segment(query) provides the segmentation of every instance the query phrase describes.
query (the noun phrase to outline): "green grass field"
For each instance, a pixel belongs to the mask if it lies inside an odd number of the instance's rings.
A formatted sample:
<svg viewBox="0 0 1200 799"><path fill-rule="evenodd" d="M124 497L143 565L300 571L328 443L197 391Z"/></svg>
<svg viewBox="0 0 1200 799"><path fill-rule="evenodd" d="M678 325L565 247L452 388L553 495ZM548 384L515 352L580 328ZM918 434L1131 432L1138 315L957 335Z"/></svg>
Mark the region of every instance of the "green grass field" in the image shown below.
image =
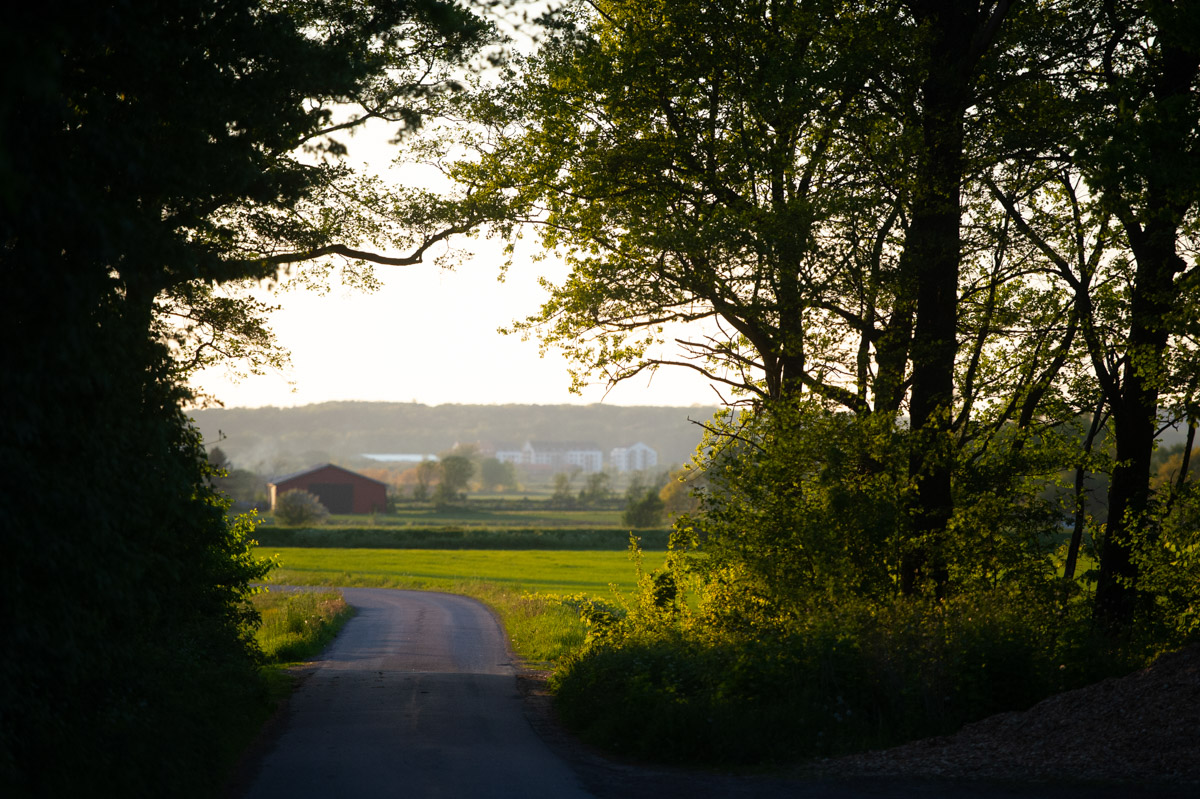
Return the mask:
<svg viewBox="0 0 1200 799"><path fill-rule="evenodd" d="M527 591L548 594L583 594L610 599L612 583L625 593L633 590L637 579L635 568L627 552L595 551L360 549L302 548L259 548L254 553L259 556L277 555L281 567L270 575L269 582L279 584L382 587L455 591L464 583L490 583L515 592ZM645 569L661 567L665 553L645 553Z"/></svg>
<svg viewBox="0 0 1200 799"><path fill-rule="evenodd" d="M637 582L636 569L627 552L592 551L352 549L314 548L258 548L254 552L259 557L275 555L281 566L270 574L268 581L278 585L316 585L438 590L474 597L488 604L500 616L517 654L532 664L550 665L583 644L585 628L573 606L555 600L556 596L584 595L610 601L631 593ZM666 553L644 553L644 569L660 567Z"/></svg>

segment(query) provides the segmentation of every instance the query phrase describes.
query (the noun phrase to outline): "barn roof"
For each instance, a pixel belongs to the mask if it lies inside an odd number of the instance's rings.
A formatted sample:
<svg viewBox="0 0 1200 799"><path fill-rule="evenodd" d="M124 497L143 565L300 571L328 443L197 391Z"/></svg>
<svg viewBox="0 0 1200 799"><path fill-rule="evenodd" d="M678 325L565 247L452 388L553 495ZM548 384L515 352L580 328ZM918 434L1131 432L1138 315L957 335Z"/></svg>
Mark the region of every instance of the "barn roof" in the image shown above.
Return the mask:
<svg viewBox="0 0 1200 799"><path fill-rule="evenodd" d="M275 478L268 483L268 485L278 485L323 469L331 468L345 473L358 479L377 483L386 486L387 484L383 482L344 468L331 463L325 463L308 469Z"/></svg>

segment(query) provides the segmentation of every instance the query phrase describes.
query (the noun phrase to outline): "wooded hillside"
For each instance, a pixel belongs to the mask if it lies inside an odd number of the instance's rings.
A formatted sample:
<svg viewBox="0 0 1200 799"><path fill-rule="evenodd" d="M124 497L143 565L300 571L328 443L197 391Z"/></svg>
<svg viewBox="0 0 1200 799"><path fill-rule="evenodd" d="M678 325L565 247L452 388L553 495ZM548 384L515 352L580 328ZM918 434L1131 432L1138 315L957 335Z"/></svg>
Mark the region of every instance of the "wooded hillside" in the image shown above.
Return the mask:
<svg viewBox="0 0 1200 799"><path fill-rule="evenodd" d="M603 451L641 441L658 451L660 467L687 462L701 438L702 430L695 422L707 421L716 408L591 405L425 405L416 403L332 402L289 408L243 408L192 410L191 414L209 447L219 445L234 465L264 473L282 472L322 461L355 459L365 453L440 453L459 443L522 444L527 440L595 442Z"/></svg>

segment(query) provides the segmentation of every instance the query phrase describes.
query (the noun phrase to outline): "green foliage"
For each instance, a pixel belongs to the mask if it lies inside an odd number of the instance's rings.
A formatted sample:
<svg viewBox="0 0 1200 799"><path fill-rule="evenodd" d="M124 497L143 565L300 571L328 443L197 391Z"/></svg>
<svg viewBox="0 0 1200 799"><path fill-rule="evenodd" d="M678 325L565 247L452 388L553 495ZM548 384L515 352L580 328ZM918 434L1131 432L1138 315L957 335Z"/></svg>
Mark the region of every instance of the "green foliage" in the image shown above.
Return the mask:
<svg viewBox="0 0 1200 799"><path fill-rule="evenodd" d="M677 522L682 542L699 545L706 557L696 564L718 582L736 581L749 595L767 600L775 613L802 612L814 602L847 595L880 599L894 594L901 550L901 504L906 487L904 439L888 419L827 412L819 403L776 403L761 414L728 412L715 422L707 444L706 485L700 490L701 512ZM742 603L733 602L728 609L733 614Z"/></svg>
<svg viewBox="0 0 1200 799"><path fill-rule="evenodd" d="M721 585L700 597L700 610L666 600L663 573L646 575L634 609L624 614L595 613L582 606L589 629L587 646L561 663L552 683L563 719L588 740L617 752L664 761L712 764L758 764L837 755L953 731L963 724L996 712L1024 709L1044 697L1127 669L1138 662L1106 656L1101 639L1090 636L1086 604L1075 604L1064 614L1055 602L1014 591L964 596L938 603L898 598L884 603L853 599L784 620L761 618L736 630L723 621L714 624L709 614L732 596Z"/></svg>
<svg viewBox="0 0 1200 799"><path fill-rule="evenodd" d="M608 500L612 493L610 486L612 476L606 472L597 472L586 476L584 487L580 489L578 498L580 506L587 507L596 507L602 505Z"/></svg>
<svg viewBox="0 0 1200 799"><path fill-rule="evenodd" d="M490 133L457 141L473 155L448 167L463 189L462 212L490 215L500 233L513 235L526 220L537 219L543 244L562 253L572 270L537 314L514 326L564 350L578 384L598 375L615 380L682 359L658 355L665 324L715 317L726 324L686 341L682 358L691 366L746 391L778 395L796 353L804 352L809 375L819 375L841 346L823 327L838 328L854 315L836 310L886 303L886 291L843 274L842 264L871 258L871 247L845 246L827 231L842 230L859 241L891 236L893 199L855 173L847 154L891 147L902 131L889 114L874 115L872 137L852 143L840 136L849 109L866 102L867 64L891 63L890 37L856 35L860 29L907 33L884 8L828 2L774 5L691 1L567 3L543 47L475 101L466 112ZM853 399L831 381L817 381L831 392ZM852 301L839 295L857 290Z"/></svg>
<svg viewBox="0 0 1200 799"><path fill-rule="evenodd" d="M213 796L219 791L228 757L225 732L258 718L265 699L252 632L257 615L242 601L272 565L251 555L252 520L228 518L198 435L180 409L195 398L178 381L217 349L236 357L251 349L250 370L278 361L256 304L229 305L214 287L275 278L281 266L310 258L323 247L378 237L345 193L352 175L335 161L344 148L329 137L334 110L359 101L378 114L413 125L430 99L441 96L447 58L457 59L479 40L480 24L456 6L434 0L397 4L165 0L145 3L64 2L11 14L0 28L0 208L1 334L10 345L0 355L7 404L0 425L0 602L11 617L0 662L0 790L11 796ZM177 313L182 327L169 326L164 317Z"/></svg>
<svg viewBox="0 0 1200 799"><path fill-rule="evenodd" d="M240 604L252 581L263 579L271 564L250 554L252 520L226 518L227 501L212 492L201 443L178 409L179 391L168 381L165 352L131 335L122 347L109 349L129 329L119 315L102 312L89 317L95 326L81 342L83 359L51 375L43 370L63 353L51 347L29 348L30 362L5 374L23 385L23 408L9 415L10 432L25 431L0 445L0 471L23 490L6 493L2 511L6 553L2 567L4 607L14 618L0 663L0 701L5 709L0 728L0 782L14 795L72 795L101 784L128 796L205 795L216 789L230 753L224 749L225 732L257 716L265 698L259 683L252 632L255 615ZM66 385L87 414L61 402ZM14 446L36 430L36 443Z"/></svg>
<svg viewBox="0 0 1200 799"><path fill-rule="evenodd" d="M714 582L730 582L768 604L776 614L806 613L812 605L854 597L885 601L899 592L901 565L907 551L931 548L931 542L912 538L906 504L912 490L907 468L912 438L885 414L852 414L827 410L824 403L810 399L797 402L775 402L756 411L728 412L709 425L699 511L679 518L677 542L702 551L693 568ZM949 567L949 591L986 590L1004 582L1043 588L1054 581L1049 555L1059 543L1067 510L1052 484L1073 443L1069 436L1046 436L1026 442L1018 453L1003 441L1013 433L1006 427L995 437L961 449L954 473L955 504L948 535L938 541L937 556ZM727 611L736 614L743 603L731 596Z"/></svg>
<svg viewBox="0 0 1200 799"><path fill-rule="evenodd" d="M699 500L696 493L705 479L702 471L698 469L685 468L671 474L667 482L660 491L660 496L664 504L664 510L672 519L687 513L694 513L699 510Z"/></svg>
<svg viewBox="0 0 1200 799"><path fill-rule="evenodd" d="M622 523L634 529L641 529L657 527L662 525L664 517L664 503L660 496L658 488L647 488L639 495L630 496L627 501L627 506L622 515Z"/></svg>
<svg viewBox="0 0 1200 799"><path fill-rule="evenodd" d="M1178 488L1164 492L1157 505L1155 515L1145 527L1151 532L1138 538L1135 557L1139 578L1140 599L1136 621L1139 638L1155 642L1162 648L1169 648L1172 643L1200 638L1200 484L1189 482Z"/></svg>
<svg viewBox="0 0 1200 799"><path fill-rule="evenodd" d="M595 743L640 756L689 762L750 763L834 755L948 732L991 713L1022 709L1049 695L1144 663L1149 655L1186 641L1196 608L1194 534L1181 534L1191 514L1181 497L1171 542L1155 549L1158 576L1176 581L1158 591L1157 619L1178 619L1178 628L1166 632L1146 618L1140 638L1115 651L1091 624L1089 595L1077 585L1063 585L1052 569L1051 548L1061 539L1057 495L1047 484L1069 436L1028 440L1018 452L1002 447L979 454L966 447L956 470L958 509L942 555L950 569L949 592L936 600L932 591L905 598L899 589L899 564L908 541L903 537L908 437L888 419L833 412L812 400L724 414L712 423L702 464L706 477L699 512L678 520L664 569L639 572L639 591L617 614L580 605L588 631L586 646L563 662L553 681L563 717Z"/></svg>
<svg viewBox="0 0 1200 799"><path fill-rule="evenodd" d="M663 525L665 513L665 504L660 495L662 487L669 478L668 472L652 476L642 472L634 472L625 491L625 508L622 514L622 524L629 528L642 529L658 527Z"/></svg>
<svg viewBox="0 0 1200 799"><path fill-rule="evenodd" d="M485 215L510 239L532 223L572 269L538 313L513 326L565 351L580 382L683 364L733 388L746 410L716 419L697 463L707 477L698 510L679 519L668 571L644 575L639 598L620 619L581 608L596 628L587 648L561 675L562 700L603 739L714 758L780 751L751 729L779 731L795 753L820 754L944 730L984 712L1021 706L1106 664L1178 644L1196 634L1196 512L1185 472L1174 485L1151 485L1157 421L1197 418L1196 240L1200 65L1195 4L995 3L722 3L608 1L568 4L543 46L467 103L467 112L489 135L463 137L471 157L449 165L464 211ZM1098 584L1057 577L1053 555L1068 535L1098 566ZM1085 497L1089 483L1108 488L1105 519ZM701 320L710 327L676 336L666 326ZM645 495L641 485L630 493L630 526ZM1089 602L1110 640L1094 641Z"/></svg>
<svg viewBox="0 0 1200 799"><path fill-rule="evenodd" d="M153 327L156 336L168 344L175 367L175 378L184 383L197 372L215 366L223 366L228 374L235 377L264 374L268 369L280 371L290 366L290 354L277 339L267 324L269 314L280 307L262 302L249 295L256 281L247 281L241 285L227 286L222 289L199 282L189 282L170 286L155 298L155 315Z"/></svg>
<svg viewBox="0 0 1200 799"><path fill-rule="evenodd" d="M433 496L435 503L440 506L450 505L460 501L474 470L474 465L468 456L461 455L447 455L437 462L440 480Z"/></svg>
<svg viewBox="0 0 1200 799"><path fill-rule="evenodd" d="M552 507L568 509L575 506L575 497L571 485L572 474L558 471L553 478L553 492L547 504Z"/></svg>
<svg viewBox="0 0 1200 799"><path fill-rule="evenodd" d="M282 592L268 590L254 594L248 599L262 619L255 633L255 638L267 662L284 663L307 660L317 656L333 639L341 628L354 615L354 609L346 603L339 592L292 591Z"/></svg>
<svg viewBox="0 0 1200 799"><path fill-rule="evenodd" d="M330 513L321 502L317 496L309 492L297 489L284 493L277 498L273 514L277 523L290 527L295 527L322 524Z"/></svg>
<svg viewBox="0 0 1200 799"><path fill-rule="evenodd" d="M439 472L439 465L436 461L430 460L422 460L415 469L417 481L413 488L413 498L418 501L423 501L429 498L429 486L437 476Z"/></svg>
<svg viewBox="0 0 1200 799"><path fill-rule="evenodd" d="M516 471L512 463L499 461L495 458L487 458L480 463L480 480L482 490L487 491L499 490L504 491L516 490L517 486Z"/></svg>

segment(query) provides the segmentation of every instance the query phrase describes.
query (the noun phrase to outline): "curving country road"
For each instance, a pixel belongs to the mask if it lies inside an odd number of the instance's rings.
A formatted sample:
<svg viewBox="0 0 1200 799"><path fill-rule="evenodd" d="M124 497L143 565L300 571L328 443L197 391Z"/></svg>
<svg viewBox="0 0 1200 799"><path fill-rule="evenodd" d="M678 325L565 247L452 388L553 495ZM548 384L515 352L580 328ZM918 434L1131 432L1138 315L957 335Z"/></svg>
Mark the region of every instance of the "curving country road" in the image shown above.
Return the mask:
<svg viewBox="0 0 1200 799"><path fill-rule="evenodd" d="M428 799L701 799L925 799L1124 799L1129 796L1175 798L1194 796L1186 786L1046 785L910 779L816 779L724 774L645 767L610 761L545 728L551 746L535 733L517 685L517 670L499 623L483 605L465 597L427 592L346 588L342 593L358 611L289 701L281 728L270 746L230 792L251 799L329 797Z"/></svg>
<svg viewBox="0 0 1200 799"><path fill-rule="evenodd" d="M480 799L570 799L587 796L574 772L547 748L526 719L516 681L516 670L499 623L483 605L464 597L438 593L344 588L345 600L359 609L289 702L283 729L262 759L245 795L249 799L324 797L476 797Z"/></svg>

